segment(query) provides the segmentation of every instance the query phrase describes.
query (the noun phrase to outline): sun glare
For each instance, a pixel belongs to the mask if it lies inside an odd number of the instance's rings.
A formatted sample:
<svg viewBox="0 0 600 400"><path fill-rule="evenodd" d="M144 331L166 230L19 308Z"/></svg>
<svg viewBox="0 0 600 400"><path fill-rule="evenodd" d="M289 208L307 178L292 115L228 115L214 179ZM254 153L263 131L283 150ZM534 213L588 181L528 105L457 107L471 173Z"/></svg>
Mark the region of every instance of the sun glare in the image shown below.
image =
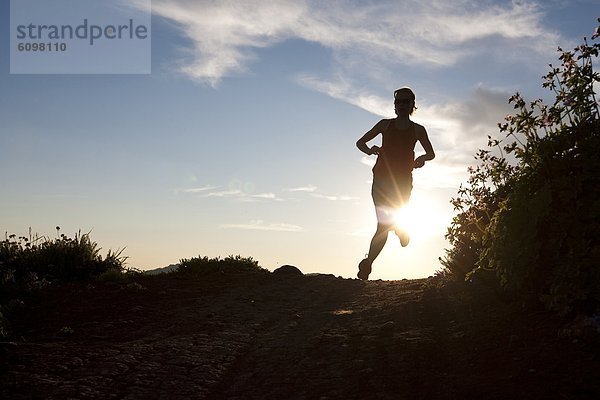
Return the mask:
<svg viewBox="0 0 600 400"><path fill-rule="evenodd" d="M413 197L409 203L404 207L394 212L394 222L397 228L404 230L413 238L419 238L423 239L429 237L443 235L450 220L451 216L441 210L431 202Z"/></svg>

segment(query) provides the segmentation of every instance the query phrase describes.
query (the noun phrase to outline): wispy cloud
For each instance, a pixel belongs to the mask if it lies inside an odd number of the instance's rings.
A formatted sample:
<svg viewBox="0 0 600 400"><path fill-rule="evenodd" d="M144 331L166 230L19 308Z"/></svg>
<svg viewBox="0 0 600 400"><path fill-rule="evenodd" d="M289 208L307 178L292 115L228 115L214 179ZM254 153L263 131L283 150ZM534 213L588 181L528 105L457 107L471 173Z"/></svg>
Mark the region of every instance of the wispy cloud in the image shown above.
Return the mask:
<svg viewBox="0 0 600 400"><path fill-rule="evenodd" d="M180 191L184 193L204 193L208 191L216 189L217 187L211 185L208 185L204 186L191 188L181 189Z"/></svg>
<svg viewBox="0 0 600 400"><path fill-rule="evenodd" d="M229 197L242 197L247 196L240 190L223 190L221 191L215 191L207 193L206 193L200 197L218 197L222 198Z"/></svg>
<svg viewBox="0 0 600 400"><path fill-rule="evenodd" d="M368 91L368 89L364 89L349 80L339 75L332 79L327 80L308 74L301 74L296 77L296 81L301 85L316 91L326 94L330 97L345 101L358 107L368 111L376 115L389 117L394 115L393 108L390 97L384 98Z"/></svg>
<svg viewBox="0 0 600 400"><path fill-rule="evenodd" d="M247 193L240 190L226 190L222 191L212 192L206 194L200 197L208 197L229 198L238 199L236 200L245 201L266 200L282 201L283 199L279 197L275 194L270 192L266 193L256 193L258 194Z"/></svg>
<svg viewBox="0 0 600 400"><path fill-rule="evenodd" d="M232 199L237 201L248 202L263 200L280 201L284 201L284 199L274 192L254 193L249 193L239 189L214 190L219 188L207 184L206 186L184 189L180 190L180 192L199 195L197 196L201 198L215 198ZM296 193L305 194L310 197L332 201L345 201L356 200L357 198L345 195L335 195L319 193L317 187L313 185L306 185L281 190L287 193Z"/></svg>
<svg viewBox="0 0 600 400"><path fill-rule="evenodd" d="M253 198L272 199L277 199L278 197L273 193L269 192L269 193L252 194L249 196Z"/></svg>
<svg viewBox="0 0 600 400"><path fill-rule="evenodd" d="M253 230L267 231L286 232L296 232L304 230L301 226L291 224L281 223L270 223L268 224L261 220L256 220L246 224L223 224L219 226L222 229L230 229Z"/></svg>
<svg viewBox="0 0 600 400"><path fill-rule="evenodd" d="M343 195L327 195L316 193L312 193L311 196L315 198L328 200L331 201L347 201L356 200L359 198Z"/></svg>
<svg viewBox="0 0 600 400"><path fill-rule="evenodd" d="M435 0L424 2L418 0L365 2L342 0L324 2L315 0L229 1L153 0L153 13L172 22L190 42L180 61L178 70L195 81L215 86L225 77L244 73L251 68L259 50L294 38L316 44L330 50L332 68L328 76L308 71L296 76L296 83L384 117L394 117L389 94L383 97L378 90L396 80L400 69L414 68L441 70L466 63L483 54L506 63L520 62L528 65L555 52L556 46L561 40L556 31L545 25L543 8L540 2L525 0L502 2L471 0ZM461 168L472 161L472 154L485 143L487 135L496 133L496 125L510 109L506 103L509 94L478 87L468 97L437 104L419 99L415 120L424 122L432 138L438 156L435 163L449 167ZM225 197L248 201L263 199L282 200L271 193L250 195L242 192L229 190L204 193L205 197ZM312 193L316 199L347 200L347 196L318 193L315 187L303 187L294 191ZM450 176L431 177L430 182L456 180L456 172Z"/></svg>
<svg viewBox="0 0 600 400"><path fill-rule="evenodd" d="M283 191L290 192L303 193L307 193L308 196L319 199L323 199L331 201L344 201L357 200L357 198L349 196L343 195L330 195L317 192L318 188L313 185L306 185L308 186L303 186L286 189Z"/></svg>
<svg viewBox="0 0 600 400"><path fill-rule="evenodd" d="M180 193L195 194L202 198L216 198L233 199L246 202L253 201L264 200L283 201L283 199L272 192L256 193L249 193L239 189L214 190L220 187L209 185L204 186L184 189L179 190Z"/></svg>
<svg viewBox="0 0 600 400"><path fill-rule="evenodd" d="M286 189L285 190L285 191L290 192L315 192L317 189L317 187L312 185L306 185L308 186L303 186Z"/></svg>
<svg viewBox="0 0 600 400"><path fill-rule="evenodd" d="M429 69L451 68L476 56L496 57L499 62L519 62L529 65L554 52L560 39L557 33L544 25L543 7L531 0L504 2L469 0L434 0L427 2L412 0L398 2L394 0L360 3L350 0L341 0L325 2L315 0L271 1L250 0L242 2L227 1L153 0L153 12L175 23L191 44L181 62L179 70L194 80L215 86L224 77L243 73L250 68L258 50L291 39L298 39L318 44L331 50L331 71L328 76L307 71L296 76L296 82L303 86L356 106L382 117L394 117L393 108L388 94L382 96L378 88L397 80L398 70L415 67ZM472 161L472 153L483 144L487 135L496 132L495 126L509 110L506 101L510 94L480 88L475 89L469 97L440 104L428 103L418 99L418 109L415 120L424 122L435 142L438 160L449 164L459 161L463 164ZM345 197L318 193L316 188L309 187L296 190L312 193L319 198L340 200ZM216 193L209 196L237 196L252 201L252 197L236 193Z"/></svg>
<svg viewBox="0 0 600 400"><path fill-rule="evenodd" d="M497 124L503 121L505 116L513 112L513 107L507 103L511 93L503 90L492 90L477 86L466 99L455 100L444 105L424 105L418 110L417 117L426 122L427 128L436 134L435 139L440 150L450 151L454 154L460 153L471 157L475 147L485 145L488 135L494 136L498 134Z"/></svg>
<svg viewBox="0 0 600 400"><path fill-rule="evenodd" d="M368 166L369 167L374 167L376 160L377 159L373 156L366 156L366 155L360 158L361 163Z"/></svg>
<svg viewBox="0 0 600 400"><path fill-rule="evenodd" d="M500 43L525 49L524 56L528 52L543 52L555 47L556 35L542 26L543 14L535 2L524 0L500 4L470 0L438 0L427 2L412 0L400 2L393 0L362 4L349 0L325 2L315 0L273 1L248 0L243 2L225 1L153 0L153 10L155 14L175 22L192 44L180 66L180 71L197 81L216 85L223 77L244 72L255 58L255 50L295 38L316 43L332 50L334 59L346 68L360 65L363 69L368 61L376 72L381 63L390 68L394 65L439 66L453 65L478 49L485 48L486 44L478 42L484 39L499 39Z"/></svg>

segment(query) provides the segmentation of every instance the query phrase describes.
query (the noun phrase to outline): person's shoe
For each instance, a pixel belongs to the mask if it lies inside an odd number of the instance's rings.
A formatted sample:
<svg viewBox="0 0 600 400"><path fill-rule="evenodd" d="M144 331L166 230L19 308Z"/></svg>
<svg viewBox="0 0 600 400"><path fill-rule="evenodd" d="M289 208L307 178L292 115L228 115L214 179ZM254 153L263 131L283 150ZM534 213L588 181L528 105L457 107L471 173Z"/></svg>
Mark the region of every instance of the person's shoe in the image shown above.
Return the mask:
<svg viewBox="0 0 600 400"><path fill-rule="evenodd" d="M402 229L396 230L396 234L400 240L400 243L402 247L405 247L409 245L410 239L408 232Z"/></svg>
<svg viewBox="0 0 600 400"><path fill-rule="evenodd" d="M358 278L362 280L368 280L368 277L371 272L372 268L372 263L368 258L364 258L359 264L359 271L357 275Z"/></svg>

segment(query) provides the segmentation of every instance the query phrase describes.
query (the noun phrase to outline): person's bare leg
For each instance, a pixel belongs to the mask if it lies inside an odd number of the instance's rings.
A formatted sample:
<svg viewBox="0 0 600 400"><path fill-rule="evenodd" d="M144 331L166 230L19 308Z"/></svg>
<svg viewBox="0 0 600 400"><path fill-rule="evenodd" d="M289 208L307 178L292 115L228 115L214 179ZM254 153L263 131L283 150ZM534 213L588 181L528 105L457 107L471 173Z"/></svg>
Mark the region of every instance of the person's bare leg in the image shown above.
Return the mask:
<svg viewBox="0 0 600 400"><path fill-rule="evenodd" d="M378 224L377 229L373 237L371 242L368 256L363 260L359 263L359 271L357 275L358 279L367 280L370 273L372 269L372 264L375 259L379 254L385 245L390 227L386 225Z"/></svg>
<svg viewBox="0 0 600 400"><path fill-rule="evenodd" d="M382 250L387 240L388 234L390 227L382 224L378 224L377 229L373 237L370 245L369 252L367 257L371 263L375 260Z"/></svg>
<svg viewBox="0 0 600 400"><path fill-rule="evenodd" d="M404 247L408 246L408 245L410 241L410 237L407 231L401 227L399 227L394 230L396 234L400 240L401 246Z"/></svg>

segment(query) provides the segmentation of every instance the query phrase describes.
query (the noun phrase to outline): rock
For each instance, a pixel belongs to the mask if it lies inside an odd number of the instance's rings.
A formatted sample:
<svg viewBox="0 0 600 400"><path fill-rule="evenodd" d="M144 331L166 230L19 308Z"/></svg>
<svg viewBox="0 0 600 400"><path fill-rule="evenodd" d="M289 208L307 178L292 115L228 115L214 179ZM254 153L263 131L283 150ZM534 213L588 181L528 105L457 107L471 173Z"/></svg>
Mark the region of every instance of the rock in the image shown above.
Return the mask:
<svg viewBox="0 0 600 400"><path fill-rule="evenodd" d="M272 271L274 272L272 273L276 275L295 276L301 276L305 275L296 267L291 265L284 265Z"/></svg>
<svg viewBox="0 0 600 400"><path fill-rule="evenodd" d="M379 327L382 332L388 332L388 333L393 331L395 327L395 323L392 321L388 321Z"/></svg>

